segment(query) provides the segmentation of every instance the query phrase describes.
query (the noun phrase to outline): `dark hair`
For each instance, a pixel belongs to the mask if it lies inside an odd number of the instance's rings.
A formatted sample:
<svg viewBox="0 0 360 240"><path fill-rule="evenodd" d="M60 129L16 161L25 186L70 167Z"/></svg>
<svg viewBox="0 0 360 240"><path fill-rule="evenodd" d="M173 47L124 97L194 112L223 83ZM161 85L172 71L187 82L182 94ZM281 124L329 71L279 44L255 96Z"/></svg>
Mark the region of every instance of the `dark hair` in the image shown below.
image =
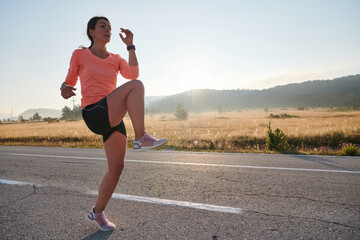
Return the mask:
<svg viewBox="0 0 360 240"><path fill-rule="evenodd" d="M103 19L104 19L110 23L110 21L105 17L101 16L98 16L91 18L88 23L87 26L87 35L91 42L91 45L88 47L91 48L94 42L93 38L90 34L90 29L93 29L94 30L96 25L98 21L98 20Z"/></svg>

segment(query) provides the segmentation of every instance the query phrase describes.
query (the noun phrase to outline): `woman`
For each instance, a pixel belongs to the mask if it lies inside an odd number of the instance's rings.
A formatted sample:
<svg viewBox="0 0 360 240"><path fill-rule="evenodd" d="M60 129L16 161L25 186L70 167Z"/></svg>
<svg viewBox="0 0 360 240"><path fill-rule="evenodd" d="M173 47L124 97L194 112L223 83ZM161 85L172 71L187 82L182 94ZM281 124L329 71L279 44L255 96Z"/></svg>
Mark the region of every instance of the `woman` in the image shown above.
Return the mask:
<svg viewBox="0 0 360 240"><path fill-rule="evenodd" d="M138 64L133 43L133 35L131 31L126 29L121 28L121 32L125 34L125 38L120 32L119 34L120 38L127 46L129 53L129 59L128 63L118 55L107 51L106 46L109 42L111 37L111 26L109 20L104 17L94 17L88 21L87 30L87 34L91 42L90 47L75 50L72 55L68 72L65 82L61 86L61 94L63 98L67 99L75 95L75 86L79 76L80 78L82 99L81 104L83 119L90 130L103 136L104 147L108 164L108 171L105 175L99 188L98 198L94 207L85 218L96 225L101 231L110 231L114 229L115 225L108 220L104 213L105 208L113 193L117 185L120 176L124 167L124 161L127 143L125 126L123 120L124 116L128 112L135 132L134 149L141 150L155 148L166 143L168 139L161 139L159 140L149 136L145 131L144 120L144 87L141 81L135 80L138 76L139 72ZM117 77L118 71L125 79L133 79L116 88Z"/></svg>

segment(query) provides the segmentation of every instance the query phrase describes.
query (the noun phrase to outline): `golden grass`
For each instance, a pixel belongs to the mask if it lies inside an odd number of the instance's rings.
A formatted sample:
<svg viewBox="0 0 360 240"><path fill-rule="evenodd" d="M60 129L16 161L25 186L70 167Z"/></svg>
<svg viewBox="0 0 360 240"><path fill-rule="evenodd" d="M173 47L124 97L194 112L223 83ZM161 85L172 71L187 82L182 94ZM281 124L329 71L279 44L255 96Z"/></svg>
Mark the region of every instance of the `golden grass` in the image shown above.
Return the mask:
<svg viewBox="0 0 360 240"><path fill-rule="evenodd" d="M93 137L94 135L87 127L83 121L62 121L53 123L41 122L22 123L14 124L0 124L0 138L8 138L39 137Z"/></svg>
<svg viewBox="0 0 360 240"><path fill-rule="evenodd" d="M272 128L279 128L285 132L288 137L311 136L328 134L339 132L346 134L360 133L360 111L337 113L339 112L329 112L325 110L292 111L288 110L278 110L269 112L259 111L233 112L220 114L214 113L191 114L189 119L185 121L178 121L172 114L147 116L146 120L147 128L150 134L161 136L165 136L172 140L181 139L200 139L213 140L241 136L245 136L255 138L266 138L267 125L270 121ZM271 114L280 114L282 113L299 116L299 118L291 118L279 119L267 118Z"/></svg>
<svg viewBox="0 0 360 240"><path fill-rule="evenodd" d="M190 113L188 119L184 121L177 120L174 114L166 114L146 115L145 119L147 132L151 135L168 138L170 146L178 146L182 149L191 149L190 143L193 147L198 147L199 142L211 142L228 145L227 140L233 139L238 137L254 139L266 139L267 124L271 122L272 129L279 128L284 131L288 138L298 138L322 136L329 134L341 133L345 136L350 135L360 136L360 111L331 112L326 109L316 109L303 111L291 110L275 110L266 112L263 110L258 110L239 112L232 112L220 114L216 113L204 113L196 114ZM68 122L63 121L51 123L42 122L36 123L0 124L0 139L39 139L44 143L39 145L56 145L46 143L53 139L59 139L65 143L67 139L78 139L67 145L58 143L63 146L68 146L85 147L90 144L93 147L102 147L102 137L94 134L86 127L85 123L81 120ZM131 122L129 118L124 119L128 134L128 139L131 140L134 136ZM269 118L269 114L279 115L285 113L291 115L299 116L299 118ZM230 143L227 148L223 146L219 148L227 151L234 147ZM2 141L2 144L6 144L12 141Z"/></svg>

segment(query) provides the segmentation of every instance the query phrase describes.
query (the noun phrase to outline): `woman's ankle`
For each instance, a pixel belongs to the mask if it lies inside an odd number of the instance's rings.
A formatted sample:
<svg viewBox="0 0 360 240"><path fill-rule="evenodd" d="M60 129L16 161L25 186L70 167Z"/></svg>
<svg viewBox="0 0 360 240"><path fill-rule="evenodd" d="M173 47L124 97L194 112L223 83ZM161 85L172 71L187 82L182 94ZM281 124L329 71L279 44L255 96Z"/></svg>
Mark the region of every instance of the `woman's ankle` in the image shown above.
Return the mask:
<svg viewBox="0 0 360 240"><path fill-rule="evenodd" d="M97 210L95 206L93 209L93 212L96 214L100 214L104 209L100 211L98 208Z"/></svg>
<svg viewBox="0 0 360 240"><path fill-rule="evenodd" d="M135 134L135 141L139 141L140 140L145 136L146 132L144 131L143 133L139 134Z"/></svg>

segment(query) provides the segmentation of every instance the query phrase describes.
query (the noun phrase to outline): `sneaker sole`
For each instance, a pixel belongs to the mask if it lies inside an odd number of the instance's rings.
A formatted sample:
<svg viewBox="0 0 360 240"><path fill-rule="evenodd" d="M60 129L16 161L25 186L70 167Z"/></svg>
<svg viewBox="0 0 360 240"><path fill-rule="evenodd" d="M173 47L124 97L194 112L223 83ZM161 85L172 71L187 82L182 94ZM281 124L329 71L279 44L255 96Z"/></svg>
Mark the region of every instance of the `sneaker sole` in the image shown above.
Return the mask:
<svg viewBox="0 0 360 240"><path fill-rule="evenodd" d="M138 149L133 149L133 151L138 152L140 152L153 149L157 148L167 143L168 141L167 139L166 141L158 145L154 146L142 147Z"/></svg>
<svg viewBox="0 0 360 240"><path fill-rule="evenodd" d="M104 231L112 231L115 229L110 230L102 229L102 227L95 221L89 218L87 214L85 217L86 220L96 225L99 229L99 230Z"/></svg>

